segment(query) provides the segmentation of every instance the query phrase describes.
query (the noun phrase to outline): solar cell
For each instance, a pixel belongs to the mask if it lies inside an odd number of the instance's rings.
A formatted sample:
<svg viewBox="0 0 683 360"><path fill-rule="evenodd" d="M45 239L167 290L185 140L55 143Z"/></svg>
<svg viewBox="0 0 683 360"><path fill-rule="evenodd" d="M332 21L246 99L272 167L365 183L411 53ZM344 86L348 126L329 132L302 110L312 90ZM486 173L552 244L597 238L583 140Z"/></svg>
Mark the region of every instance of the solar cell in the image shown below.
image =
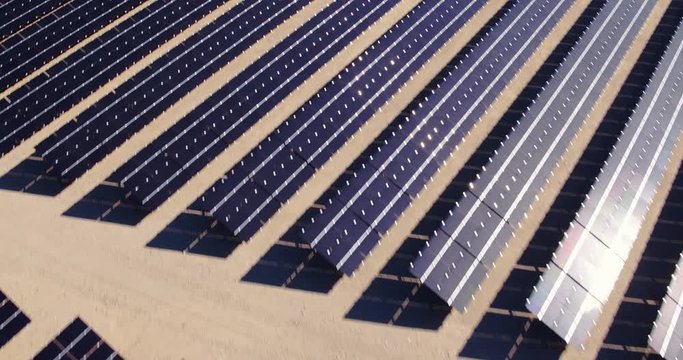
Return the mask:
<svg viewBox="0 0 683 360"><path fill-rule="evenodd" d="M147 11L137 13L101 37L102 41L92 42L84 46L79 52L75 52L50 70L50 76L38 76L8 96L9 102L1 102L0 110L0 154L4 154L100 87L159 46L173 37L189 25L207 14L224 1L212 0L197 5L186 1L174 0L163 2L155 2L146 7Z"/></svg>
<svg viewBox="0 0 683 360"><path fill-rule="evenodd" d="M371 153L367 166L358 170L356 182L369 184L380 178L387 178L396 185L393 192L388 195L392 200L370 223L386 225L385 215L389 214L389 219L402 213L410 204L409 197L417 195L444 162L488 106L511 79L522 64L544 38L546 30L553 27L556 20L554 16L563 13L572 4L568 2L545 2L536 3L519 3L512 7L502 20L462 59L462 63L450 72L433 92L414 107L404 112L408 114L382 145L376 146L377 150ZM314 233L307 231L314 247L335 225L335 219L348 209L355 209L358 205L354 203L361 197L348 195L346 200L340 197L331 202L341 201L343 205L340 213L325 210L320 216L320 221L329 225ZM366 255L355 254L353 249L341 245L335 249L352 257ZM342 193L353 194L365 191L362 186L342 189ZM369 240L360 238L353 241L362 243ZM334 263L339 269L343 263ZM374 243L363 245L373 247ZM507 58L508 62L500 61Z"/></svg>
<svg viewBox="0 0 683 360"><path fill-rule="evenodd" d="M553 257L552 263L528 300L528 308L536 313L539 319L550 326L551 321L546 314L563 291L579 286L590 295L590 300L575 302L569 305L572 315L567 325L552 328L570 344L581 346L590 334L591 324L596 321L602 306L608 299L635 242L654 195L664 174L664 167L668 162L674 147L683 130L683 117L680 112L683 105L680 89L683 72L683 29L679 29L675 35L636 110L602 170L570 229Z"/></svg>

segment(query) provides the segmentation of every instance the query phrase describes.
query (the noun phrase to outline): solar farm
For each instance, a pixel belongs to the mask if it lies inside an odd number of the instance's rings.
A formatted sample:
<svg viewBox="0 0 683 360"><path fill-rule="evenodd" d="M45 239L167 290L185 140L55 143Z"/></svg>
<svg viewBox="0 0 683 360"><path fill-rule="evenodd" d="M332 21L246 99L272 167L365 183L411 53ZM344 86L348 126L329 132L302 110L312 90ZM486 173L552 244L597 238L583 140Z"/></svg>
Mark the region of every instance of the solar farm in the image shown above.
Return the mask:
<svg viewBox="0 0 683 360"><path fill-rule="evenodd" d="M0 0L0 359L621 359L683 359L683 15L682 0Z"/></svg>

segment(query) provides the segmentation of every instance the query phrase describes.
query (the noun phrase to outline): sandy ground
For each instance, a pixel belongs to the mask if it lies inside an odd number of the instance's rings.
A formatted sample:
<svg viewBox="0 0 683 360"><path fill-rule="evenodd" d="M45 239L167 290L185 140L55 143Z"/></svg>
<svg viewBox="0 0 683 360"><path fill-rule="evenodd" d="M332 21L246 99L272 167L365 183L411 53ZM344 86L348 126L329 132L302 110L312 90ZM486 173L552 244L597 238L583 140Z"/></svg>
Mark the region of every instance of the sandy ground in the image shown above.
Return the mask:
<svg viewBox="0 0 683 360"><path fill-rule="evenodd" d="M537 210L488 281L466 314L452 313L438 331L398 327L345 319L345 314L460 168L588 3L579 0L520 73L448 163L354 277L342 279L327 295L241 282L242 278L295 220L396 114L502 5L502 0L492 1L438 53L384 110L371 120L347 146L249 242L238 247L226 260L148 248L144 245L272 129L419 1L405 0L349 46L187 184L179 192L137 226L131 227L66 217L60 215L153 138L184 115L242 69L332 0L316 0L197 88L55 198L0 191L0 244L0 288L28 315L32 322L0 350L0 358L30 358L78 315L123 356L130 359L171 358L455 358L494 297L547 209L619 88L669 1L662 0L600 101L566 157L566 171L559 171L537 206ZM584 352L566 351L567 358L587 358L595 356L644 245L683 153L683 146L679 146L650 217L629 263L591 343ZM0 173L4 173L31 154L33 146L106 93L174 46L170 42L100 89L0 161ZM174 39L180 42L238 2L230 2Z"/></svg>

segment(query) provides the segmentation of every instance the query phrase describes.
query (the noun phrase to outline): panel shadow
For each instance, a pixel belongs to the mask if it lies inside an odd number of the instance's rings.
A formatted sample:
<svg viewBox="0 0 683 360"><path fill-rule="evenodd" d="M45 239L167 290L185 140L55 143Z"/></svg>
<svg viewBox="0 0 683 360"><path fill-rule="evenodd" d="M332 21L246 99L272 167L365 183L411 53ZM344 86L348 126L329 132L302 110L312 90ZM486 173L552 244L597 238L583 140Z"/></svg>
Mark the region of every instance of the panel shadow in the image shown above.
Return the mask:
<svg viewBox="0 0 683 360"><path fill-rule="evenodd" d="M56 176L52 173L52 169L48 163L37 157L29 157L0 177L0 189L8 190L46 196L56 196L62 192L71 182Z"/></svg>
<svg viewBox="0 0 683 360"><path fill-rule="evenodd" d="M140 205L122 188L115 182L108 180L99 185L62 214L65 216L74 217L91 220L133 226L139 224L145 217L151 213L151 210Z"/></svg>
<svg viewBox="0 0 683 360"><path fill-rule="evenodd" d="M341 273L314 252L308 243L303 239L302 230L305 220L313 216L318 209L310 208L285 234L280 241L276 242L256 264L243 276L242 281L306 291L321 293L328 293L342 277Z"/></svg>
<svg viewBox="0 0 683 360"><path fill-rule="evenodd" d="M418 280L409 273L410 261L416 257L418 251L425 245L425 240L414 237L408 237L404 242L402 246L388 262L346 314L347 319L366 321L397 326L434 330L439 329L452 309L430 290L420 285Z"/></svg>
<svg viewBox="0 0 683 360"><path fill-rule="evenodd" d="M165 228L147 244L147 247L172 251L179 251L188 254L201 255L220 258L226 258L243 243L233 236L217 221L211 217L194 210L187 210L178 216Z"/></svg>

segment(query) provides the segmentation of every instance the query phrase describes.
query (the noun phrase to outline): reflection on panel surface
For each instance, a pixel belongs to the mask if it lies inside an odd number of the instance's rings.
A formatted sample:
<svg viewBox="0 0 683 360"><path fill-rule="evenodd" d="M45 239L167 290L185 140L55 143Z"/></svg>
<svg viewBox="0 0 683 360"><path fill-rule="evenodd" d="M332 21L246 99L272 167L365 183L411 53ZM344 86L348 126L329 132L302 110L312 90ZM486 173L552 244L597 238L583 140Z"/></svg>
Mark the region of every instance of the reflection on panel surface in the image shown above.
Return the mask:
<svg viewBox="0 0 683 360"><path fill-rule="evenodd" d="M639 30L653 9L655 1L608 1L541 93L535 103L528 109L518 125L506 139L476 180L470 184L462 199L451 211L451 216L444 221L442 228L449 236L438 234L432 238L414 263L413 273L444 300L460 310L469 302L485 277L480 275L490 270L539 197L543 195L544 187L554 175L554 171L598 99ZM458 259L459 251L456 246L472 254L473 261L465 262Z"/></svg>
<svg viewBox="0 0 683 360"><path fill-rule="evenodd" d="M570 344L581 346L589 336L593 325L598 319L602 306L608 299L633 246L657 190L674 147L683 129L683 98L681 94L683 83L683 30L680 26L636 110L602 170L550 264L528 301L528 308ZM572 296L576 293L586 293L581 299ZM563 316L563 321L558 321L559 316Z"/></svg>

